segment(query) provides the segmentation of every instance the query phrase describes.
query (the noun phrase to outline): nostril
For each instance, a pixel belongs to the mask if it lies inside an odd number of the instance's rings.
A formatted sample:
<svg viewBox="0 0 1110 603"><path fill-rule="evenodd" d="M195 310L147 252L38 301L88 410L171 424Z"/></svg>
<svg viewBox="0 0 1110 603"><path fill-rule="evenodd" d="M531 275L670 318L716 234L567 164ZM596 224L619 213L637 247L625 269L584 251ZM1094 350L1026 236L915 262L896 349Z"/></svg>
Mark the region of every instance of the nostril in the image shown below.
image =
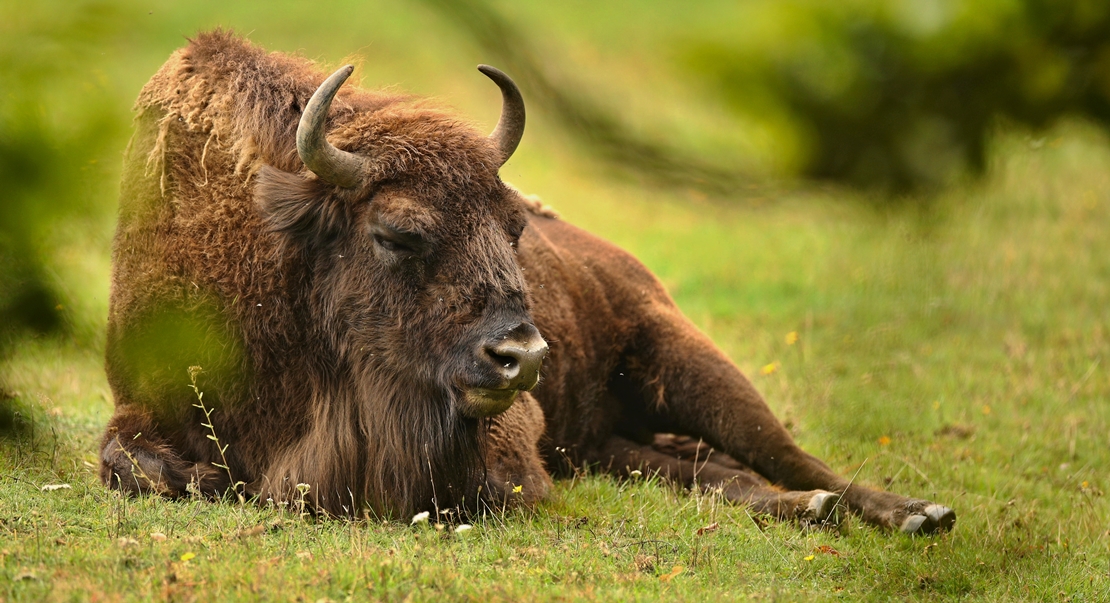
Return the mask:
<svg viewBox="0 0 1110 603"><path fill-rule="evenodd" d="M479 353L488 364L487 366L495 370L502 380L499 389L510 389L531 390L539 381L542 362L548 351L548 346L532 325L526 325L527 329L521 327L485 344Z"/></svg>
<svg viewBox="0 0 1110 603"><path fill-rule="evenodd" d="M512 356L501 354L491 350L487 350L487 353L494 363L495 364L505 369L515 369L519 364L518 359Z"/></svg>

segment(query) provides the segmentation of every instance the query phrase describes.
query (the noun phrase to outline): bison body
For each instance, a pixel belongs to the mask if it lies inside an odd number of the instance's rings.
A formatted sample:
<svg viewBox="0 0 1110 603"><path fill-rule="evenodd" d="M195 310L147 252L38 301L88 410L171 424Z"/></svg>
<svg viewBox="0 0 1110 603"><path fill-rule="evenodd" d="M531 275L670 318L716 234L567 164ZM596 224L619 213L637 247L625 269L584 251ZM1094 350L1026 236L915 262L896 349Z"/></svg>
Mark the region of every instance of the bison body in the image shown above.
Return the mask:
<svg viewBox="0 0 1110 603"><path fill-rule="evenodd" d="M657 471L682 485L722 489L727 498L780 517L811 521L833 520L839 503L875 524L916 532L950 529L955 517L947 507L852 485L798 447L740 371L683 316L651 273L627 253L568 224L499 180L497 173L523 132L523 105L514 84L494 69L483 69L502 89L505 104L498 128L488 137L420 99L341 87L349 68L326 79L309 61L263 51L226 32L202 34L167 62L139 95L135 135L127 153L115 244L106 367L117 406L102 443L101 478L112 488L174 496L236 492L281 502L301 497L328 514L405 516L428 509L479 509L542 499L554 474L591 464L615 473Z"/></svg>

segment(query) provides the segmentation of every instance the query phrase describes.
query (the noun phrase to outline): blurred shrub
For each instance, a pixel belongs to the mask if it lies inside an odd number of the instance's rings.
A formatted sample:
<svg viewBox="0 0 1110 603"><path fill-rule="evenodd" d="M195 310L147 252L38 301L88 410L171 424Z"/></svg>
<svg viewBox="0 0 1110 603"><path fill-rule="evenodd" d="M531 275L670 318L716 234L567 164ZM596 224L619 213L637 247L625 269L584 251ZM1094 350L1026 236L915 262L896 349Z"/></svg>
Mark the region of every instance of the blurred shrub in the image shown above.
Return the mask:
<svg viewBox="0 0 1110 603"><path fill-rule="evenodd" d="M687 40L682 51L685 63L735 110L749 116L778 122L784 135L795 137L798 170L805 176L896 189L941 183L966 170L979 171L984 167L986 141L998 117L1034 127L1044 127L1063 115L1079 115L1110 126L1110 3L1100 0L853 0L832 3L807 0L778 0L752 5L751 19L739 24L733 40L724 41Z"/></svg>
<svg viewBox="0 0 1110 603"><path fill-rule="evenodd" d="M66 321L50 266L48 245L61 218L89 212L87 166L104 152L106 145L117 145L120 133L126 126L126 111L104 86L93 85L99 74L86 72L95 63L87 57L100 54L101 44L125 28L124 20L113 5L75 2L46 2L38 3L4 3L0 9L0 361L22 335L63 331Z"/></svg>

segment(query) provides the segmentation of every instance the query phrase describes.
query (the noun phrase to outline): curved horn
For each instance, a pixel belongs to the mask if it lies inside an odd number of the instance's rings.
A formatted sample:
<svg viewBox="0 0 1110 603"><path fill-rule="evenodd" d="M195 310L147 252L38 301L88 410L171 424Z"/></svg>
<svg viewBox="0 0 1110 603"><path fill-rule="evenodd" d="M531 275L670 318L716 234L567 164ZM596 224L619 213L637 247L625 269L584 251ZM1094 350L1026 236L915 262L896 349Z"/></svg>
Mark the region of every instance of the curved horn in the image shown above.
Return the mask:
<svg viewBox="0 0 1110 603"><path fill-rule="evenodd" d="M478 70L495 82L501 90L503 99L502 112L498 123L494 131L489 135L489 139L496 144L501 151L503 164L508 160L516 149L523 135L525 123L525 109L522 96L517 86L509 76L496 68L486 65L479 65Z"/></svg>
<svg viewBox="0 0 1110 603"><path fill-rule="evenodd" d="M363 167L363 161L358 155L340 150L331 145L326 138L325 125L326 117L332 101L338 90L353 72L353 65L346 65L327 78L314 93L304 109L298 127L296 136L298 153L305 166L317 175L322 180L346 188L353 188L358 184Z"/></svg>

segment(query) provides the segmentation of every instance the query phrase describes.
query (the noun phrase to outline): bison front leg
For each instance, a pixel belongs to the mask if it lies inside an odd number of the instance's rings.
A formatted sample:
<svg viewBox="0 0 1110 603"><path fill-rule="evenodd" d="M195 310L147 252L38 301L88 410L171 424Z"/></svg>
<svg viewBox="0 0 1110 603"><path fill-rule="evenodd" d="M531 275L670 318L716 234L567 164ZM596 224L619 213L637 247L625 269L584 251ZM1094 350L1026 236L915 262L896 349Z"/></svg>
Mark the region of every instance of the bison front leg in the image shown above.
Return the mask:
<svg viewBox="0 0 1110 603"><path fill-rule="evenodd" d="M161 438L151 417L147 413L122 406L116 409L101 444L100 478L110 488L131 494L154 493L173 498L187 495L191 483L200 494L215 495L227 489L230 483L226 473L207 463L194 463L183 460L177 452Z"/></svg>
<svg viewBox="0 0 1110 603"><path fill-rule="evenodd" d="M818 459L800 449L751 384L726 356L672 306L660 304L652 310L640 333L641 340L628 359L629 373L639 379L632 389L631 413L646 413L650 427L698 437L750 467L776 485L789 490L809 493L819 491L835 492L844 505L870 523L911 533L930 533L952 529L956 516L952 509L923 500L916 500L850 483Z"/></svg>
<svg viewBox="0 0 1110 603"><path fill-rule="evenodd" d="M492 506L511 506L518 503L531 506L546 497L552 485L551 478L544 466L538 450L538 442L544 431L545 424L543 413L535 399L528 392L522 392L517 400L507 411L488 420L485 433L484 454L487 472L486 479L487 499Z"/></svg>

